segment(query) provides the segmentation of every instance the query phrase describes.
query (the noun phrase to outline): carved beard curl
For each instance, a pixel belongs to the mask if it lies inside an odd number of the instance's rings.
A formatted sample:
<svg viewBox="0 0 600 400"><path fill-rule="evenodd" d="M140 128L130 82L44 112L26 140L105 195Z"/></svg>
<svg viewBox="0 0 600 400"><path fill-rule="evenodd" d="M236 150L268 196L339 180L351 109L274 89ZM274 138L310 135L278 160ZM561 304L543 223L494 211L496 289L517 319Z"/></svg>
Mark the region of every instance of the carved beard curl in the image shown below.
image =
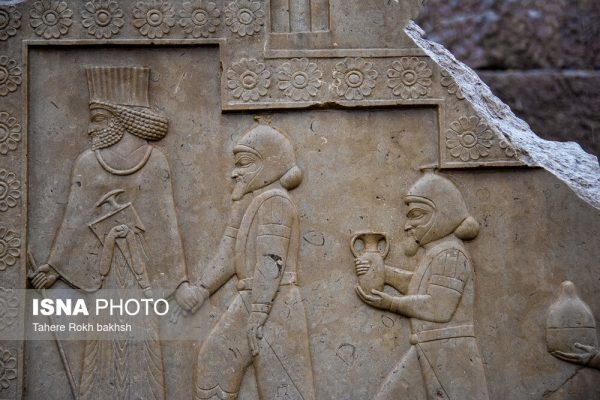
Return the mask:
<svg viewBox="0 0 600 400"><path fill-rule="evenodd" d="M416 255L420 246L420 245L413 235L409 233L407 237L401 242L401 245L404 250L404 254L409 257L412 257Z"/></svg>
<svg viewBox="0 0 600 400"><path fill-rule="evenodd" d="M109 147L115 144L120 141L123 137L126 131L124 127L119 123L113 123L112 125L104 129L96 131L92 134L92 150L97 150Z"/></svg>

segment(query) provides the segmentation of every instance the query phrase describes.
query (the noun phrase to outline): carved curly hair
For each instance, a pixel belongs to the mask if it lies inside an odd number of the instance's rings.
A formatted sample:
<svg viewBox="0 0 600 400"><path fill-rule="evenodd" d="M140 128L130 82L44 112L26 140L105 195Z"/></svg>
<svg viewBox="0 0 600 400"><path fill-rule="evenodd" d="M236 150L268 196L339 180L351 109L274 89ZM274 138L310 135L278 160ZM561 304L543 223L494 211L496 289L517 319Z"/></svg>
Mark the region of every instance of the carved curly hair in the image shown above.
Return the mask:
<svg viewBox="0 0 600 400"><path fill-rule="evenodd" d="M90 106L102 107L111 112L126 131L145 140L156 141L165 137L168 131L168 119L164 116L149 109L140 107L136 108L129 106L118 105L101 102L92 102Z"/></svg>

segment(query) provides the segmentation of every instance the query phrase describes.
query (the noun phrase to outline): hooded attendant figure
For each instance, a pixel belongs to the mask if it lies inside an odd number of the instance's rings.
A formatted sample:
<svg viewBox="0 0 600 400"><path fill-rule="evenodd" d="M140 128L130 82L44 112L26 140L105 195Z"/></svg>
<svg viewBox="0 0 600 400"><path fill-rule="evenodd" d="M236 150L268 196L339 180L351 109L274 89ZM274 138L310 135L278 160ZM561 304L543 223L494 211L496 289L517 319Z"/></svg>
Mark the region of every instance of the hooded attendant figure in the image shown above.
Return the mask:
<svg viewBox="0 0 600 400"><path fill-rule="evenodd" d="M412 346L384 381L375 399L380 400L408 399L415 400L487 400L488 395L483 365L475 336L473 321L474 279L473 264L463 244L463 240L472 240L478 235L479 225L468 213L463 197L456 187L448 180L432 173L426 173L409 191L405 200L408 207L407 222L404 228L410 236L405 250L408 256L415 256L420 246L424 249L416 270L412 272L385 266L385 283L397 289L404 296L392 296L377 290L367 293L357 286L358 296L369 305L410 318L412 334L409 341ZM369 260L358 257L356 261L356 271L359 276L366 273L370 269Z"/></svg>
<svg viewBox="0 0 600 400"><path fill-rule="evenodd" d="M163 153L148 142L162 139L168 132L168 119L149 108L148 97L149 68L137 67L96 67L87 69L91 117L88 131L93 145L78 157L73 168L69 198L62 223L55 237L47 264L40 266L31 280L35 288L48 288L59 278L86 292L95 292L101 289L121 289L155 298L167 298L172 295L183 309L190 310L196 305L197 292L187 281L182 244L175 211L169 166ZM157 319L151 317L143 319L148 336L143 341L111 340L88 340L85 345L79 396L79 400L114 399L164 399L164 375Z"/></svg>
<svg viewBox="0 0 600 400"><path fill-rule="evenodd" d="M235 181L232 197L234 207L229 225L226 229L215 258L205 270L199 285L206 299L236 274L238 279L236 297L203 344L198 357L195 399L208 399L233 400L237 398L245 372L250 365L254 365L259 396L263 400L274 400L285 391L287 400L315 400L305 312L297 285L298 256L300 241L298 214L296 207L288 192L301 184L301 170L296 166L293 148L286 136L269 126L259 125L244 135L234 147L235 165L231 176ZM244 197L251 201L247 208L241 205Z"/></svg>

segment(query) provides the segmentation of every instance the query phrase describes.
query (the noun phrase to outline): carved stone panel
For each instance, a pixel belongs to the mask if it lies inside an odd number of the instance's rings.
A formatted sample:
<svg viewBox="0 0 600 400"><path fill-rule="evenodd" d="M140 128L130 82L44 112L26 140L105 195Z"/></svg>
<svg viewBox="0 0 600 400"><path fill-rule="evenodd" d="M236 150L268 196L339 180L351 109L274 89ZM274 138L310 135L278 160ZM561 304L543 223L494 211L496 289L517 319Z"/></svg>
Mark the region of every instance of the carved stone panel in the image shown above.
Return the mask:
<svg viewBox="0 0 600 400"><path fill-rule="evenodd" d="M88 0L38 0L0 6L0 399L212 399L224 400L503 399L587 399L599 397L597 320L600 247L600 171L596 159L569 145L541 141L466 68L439 46L424 40L411 20L417 16L422 1L268 0ZM148 313L130 312L129 305L163 302Z"/></svg>

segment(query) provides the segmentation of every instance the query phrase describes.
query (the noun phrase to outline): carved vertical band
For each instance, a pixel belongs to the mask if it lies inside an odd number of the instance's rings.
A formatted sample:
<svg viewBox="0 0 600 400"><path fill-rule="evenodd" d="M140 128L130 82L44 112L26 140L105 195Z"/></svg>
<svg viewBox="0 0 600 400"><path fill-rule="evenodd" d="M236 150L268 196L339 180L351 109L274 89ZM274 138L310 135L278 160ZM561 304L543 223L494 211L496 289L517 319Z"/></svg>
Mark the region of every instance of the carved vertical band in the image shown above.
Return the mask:
<svg viewBox="0 0 600 400"><path fill-rule="evenodd" d="M329 20L329 16L330 12L329 7L329 0L311 0L310 11L311 9L311 27L313 32L325 31L329 31L330 27Z"/></svg>
<svg viewBox="0 0 600 400"><path fill-rule="evenodd" d="M292 32L307 32L311 30L311 26L310 19L311 15L310 8L310 0L290 0L290 27Z"/></svg>

